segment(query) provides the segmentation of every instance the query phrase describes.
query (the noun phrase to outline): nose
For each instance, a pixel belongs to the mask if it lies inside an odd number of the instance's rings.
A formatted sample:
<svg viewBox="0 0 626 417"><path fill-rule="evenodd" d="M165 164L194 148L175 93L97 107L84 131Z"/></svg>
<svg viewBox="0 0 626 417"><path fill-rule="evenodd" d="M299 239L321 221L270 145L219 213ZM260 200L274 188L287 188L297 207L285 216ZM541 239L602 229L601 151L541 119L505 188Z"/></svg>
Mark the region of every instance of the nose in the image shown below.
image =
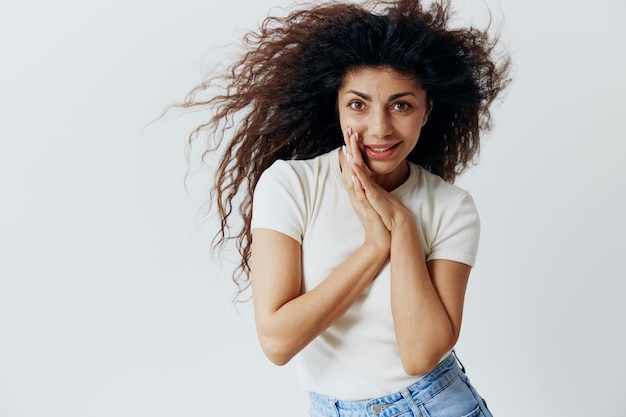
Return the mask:
<svg viewBox="0 0 626 417"><path fill-rule="evenodd" d="M371 113L368 130L371 135L377 138L384 138L392 134L392 124L390 118L390 116L386 110L387 109L377 109Z"/></svg>

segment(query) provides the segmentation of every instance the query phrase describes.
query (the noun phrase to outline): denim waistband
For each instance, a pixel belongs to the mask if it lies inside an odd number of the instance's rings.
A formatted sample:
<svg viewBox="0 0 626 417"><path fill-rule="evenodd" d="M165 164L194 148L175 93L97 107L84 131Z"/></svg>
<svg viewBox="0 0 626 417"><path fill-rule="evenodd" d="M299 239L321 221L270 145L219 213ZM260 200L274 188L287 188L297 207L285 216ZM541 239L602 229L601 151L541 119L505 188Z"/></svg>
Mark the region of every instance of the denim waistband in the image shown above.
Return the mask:
<svg viewBox="0 0 626 417"><path fill-rule="evenodd" d="M339 400L315 393L309 393L312 406L326 416L337 416L338 409L341 416L352 417L368 415L367 416L385 417L394 415L413 408L417 405L430 399L446 387L457 377L464 373L459 365L458 360L453 352L436 366L433 370L427 373L412 385L398 392L381 397L370 399L351 401Z"/></svg>

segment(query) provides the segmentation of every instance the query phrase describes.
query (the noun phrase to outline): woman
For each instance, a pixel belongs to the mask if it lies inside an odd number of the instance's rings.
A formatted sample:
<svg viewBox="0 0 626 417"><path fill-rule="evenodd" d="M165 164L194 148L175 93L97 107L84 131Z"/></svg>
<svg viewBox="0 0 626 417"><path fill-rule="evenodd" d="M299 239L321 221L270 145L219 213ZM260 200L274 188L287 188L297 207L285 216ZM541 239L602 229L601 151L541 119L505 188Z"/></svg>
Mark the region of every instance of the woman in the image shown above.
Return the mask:
<svg viewBox="0 0 626 417"><path fill-rule="evenodd" d="M480 133L489 128L489 106L507 84L508 59L494 57L495 40L476 28L449 28L450 8L445 0L426 9L416 0L372 1L364 5L329 3L296 10L283 18L267 18L258 33L249 33L245 39L249 48L222 78L226 92L203 102L196 94L211 87L204 85L189 95L186 106L208 105L215 111L211 120L191 133L191 142L206 128L217 139L216 148L229 136L218 171L214 194L222 221L218 243L236 237L242 259L236 281L243 290L251 283L257 332L264 352L278 366L296 358L301 382L310 393L312 416L491 416L486 406L457 362L453 349L460 332L466 284L476 256L480 221L470 194L451 184L478 153ZM233 204L241 198L242 229L233 236L229 234Z"/></svg>

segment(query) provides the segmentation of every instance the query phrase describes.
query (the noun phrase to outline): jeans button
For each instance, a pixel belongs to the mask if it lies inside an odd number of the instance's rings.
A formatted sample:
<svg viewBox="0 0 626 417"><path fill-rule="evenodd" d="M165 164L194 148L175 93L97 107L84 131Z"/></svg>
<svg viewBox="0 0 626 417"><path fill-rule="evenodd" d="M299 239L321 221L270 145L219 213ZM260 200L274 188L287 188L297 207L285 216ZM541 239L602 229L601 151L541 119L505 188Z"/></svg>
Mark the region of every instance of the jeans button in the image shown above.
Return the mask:
<svg viewBox="0 0 626 417"><path fill-rule="evenodd" d="M379 414L384 410L384 407L382 405L378 404L374 404L373 406L372 404L372 411L373 413L378 415Z"/></svg>

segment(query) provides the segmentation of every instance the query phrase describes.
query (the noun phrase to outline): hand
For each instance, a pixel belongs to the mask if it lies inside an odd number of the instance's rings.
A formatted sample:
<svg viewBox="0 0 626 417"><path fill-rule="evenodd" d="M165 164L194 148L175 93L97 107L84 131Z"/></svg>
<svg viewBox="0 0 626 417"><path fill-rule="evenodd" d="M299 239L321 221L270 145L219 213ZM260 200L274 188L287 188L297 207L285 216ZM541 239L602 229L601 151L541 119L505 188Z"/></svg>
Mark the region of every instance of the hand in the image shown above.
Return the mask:
<svg viewBox="0 0 626 417"><path fill-rule="evenodd" d="M344 146L342 150L343 156L341 163L342 169L342 179L347 190L354 210L365 230L365 242L381 247L388 252L391 245L391 236L390 231L386 226L378 212L374 208L369 201L357 173L356 169L359 169L362 175L370 176L371 173L364 163L358 145L358 133L354 133L349 127L343 136L348 146Z"/></svg>
<svg viewBox="0 0 626 417"><path fill-rule="evenodd" d="M412 221L413 217L409 210L395 197L390 193L381 187L374 179L370 169L366 165L358 145L358 133L347 136L347 154L351 155L350 162L353 174L355 177L353 181L356 195L366 201L370 207L374 209L380 217L387 230L391 232L401 224L406 227L406 221Z"/></svg>

